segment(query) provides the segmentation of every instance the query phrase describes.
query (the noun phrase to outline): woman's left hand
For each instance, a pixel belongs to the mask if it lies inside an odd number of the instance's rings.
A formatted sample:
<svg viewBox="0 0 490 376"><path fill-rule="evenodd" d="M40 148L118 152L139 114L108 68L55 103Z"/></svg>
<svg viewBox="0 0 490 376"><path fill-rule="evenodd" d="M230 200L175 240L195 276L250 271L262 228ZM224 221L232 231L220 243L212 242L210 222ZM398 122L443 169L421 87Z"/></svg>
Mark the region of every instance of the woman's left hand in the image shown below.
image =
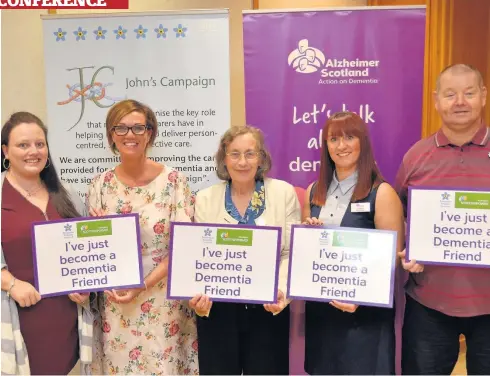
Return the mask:
<svg viewBox="0 0 490 376"><path fill-rule="evenodd" d="M137 297L144 289L135 289L121 290L117 290L113 289L112 291L107 290L105 291L104 292L110 301L120 304L125 304L129 303Z"/></svg>
<svg viewBox="0 0 490 376"><path fill-rule="evenodd" d="M348 303L344 303L333 300L329 304L340 310L344 312L354 313L357 310L358 306L358 305Z"/></svg>
<svg viewBox="0 0 490 376"><path fill-rule="evenodd" d="M84 304L90 295L90 293L73 293L68 295L69 299L76 303L81 305Z"/></svg>
<svg viewBox="0 0 490 376"><path fill-rule="evenodd" d="M280 313L286 306L286 302L284 294L281 290L278 290L277 298L277 302L274 304L264 304L264 309L269 312L276 314Z"/></svg>
<svg viewBox="0 0 490 376"><path fill-rule="evenodd" d="M307 217L303 223L303 224L310 225L319 226L323 226L323 221L315 217Z"/></svg>

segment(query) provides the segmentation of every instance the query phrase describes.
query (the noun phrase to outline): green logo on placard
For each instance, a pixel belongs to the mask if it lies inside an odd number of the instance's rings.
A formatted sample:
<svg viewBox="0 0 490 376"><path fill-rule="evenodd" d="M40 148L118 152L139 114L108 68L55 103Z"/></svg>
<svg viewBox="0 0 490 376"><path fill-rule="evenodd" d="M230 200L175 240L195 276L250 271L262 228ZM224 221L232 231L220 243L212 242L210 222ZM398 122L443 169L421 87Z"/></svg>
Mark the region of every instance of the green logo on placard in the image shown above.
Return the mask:
<svg viewBox="0 0 490 376"><path fill-rule="evenodd" d="M86 237L112 235L112 220L95 220L97 221L81 222L77 223L77 237L81 238Z"/></svg>
<svg viewBox="0 0 490 376"><path fill-rule="evenodd" d="M455 208L474 209L483 209L487 210L490 209L490 193L478 192L456 192Z"/></svg>
<svg viewBox="0 0 490 376"><path fill-rule="evenodd" d="M364 233L348 232L339 232L335 231L332 243L332 246L337 247L363 248L363 249L368 247L368 234Z"/></svg>
<svg viewBox="0 0 490 376"><path fill-rule="evenodd" d="M218 229L217 232L216 244L227 245L233 245L252 246L253 234L253 230L244 230L222 229Z"/></svg>

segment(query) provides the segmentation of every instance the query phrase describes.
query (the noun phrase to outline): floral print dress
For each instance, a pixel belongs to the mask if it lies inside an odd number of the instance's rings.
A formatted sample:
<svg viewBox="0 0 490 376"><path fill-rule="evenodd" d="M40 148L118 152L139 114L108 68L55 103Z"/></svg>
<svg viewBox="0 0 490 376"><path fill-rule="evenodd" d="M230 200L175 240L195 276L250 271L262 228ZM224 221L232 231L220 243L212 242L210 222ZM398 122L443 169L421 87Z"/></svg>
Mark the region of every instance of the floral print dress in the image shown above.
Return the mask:
<svg viewBox="0 0 490 376"><path fill-rule="evenodd" d="M98 304L101 309L101 321L96 327L98 340L93 370L93 374L135 374L158 375L198 374L197 341L195 317L186 301L166 300L166 278L147 291L144 291L129 304L119 304L110 302L102 293L98 294ZM166 166L164 171L145 187L129 187L118 180L112 168L94 178L89 188L87 200L91 208L102 209L108 214L139 213L143 266L144 276L148 275L168 254L170 221L190 222L193 215L193 199L185 176Z"/></svg>

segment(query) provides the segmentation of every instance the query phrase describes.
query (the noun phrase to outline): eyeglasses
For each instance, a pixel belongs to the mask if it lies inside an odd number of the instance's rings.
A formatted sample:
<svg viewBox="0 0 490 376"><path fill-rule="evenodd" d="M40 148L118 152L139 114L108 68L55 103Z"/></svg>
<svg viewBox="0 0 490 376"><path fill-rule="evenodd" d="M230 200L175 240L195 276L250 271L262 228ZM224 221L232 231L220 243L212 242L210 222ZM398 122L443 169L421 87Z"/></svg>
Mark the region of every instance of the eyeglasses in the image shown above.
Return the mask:
<svg viewBox="0 0 490 376"><path fill-rule="evenodd" d="M146 131L147 130L151 130L153 127L149 125L138 125L130 126L122 125L119 125L115 126L111 129L116 135L121 136L127 135L130 129L134 135L143 135Z"/></svg>
<svg viewBox="0 0 490 376"><path fill-rule="evenodd" d="M225 154L233 161L238 161L241 159L242 153L247 161L252 161L257 159L259 155L259 152L255 151L248 151L244 153L233 151L234 152L229 152Z"/></svg>

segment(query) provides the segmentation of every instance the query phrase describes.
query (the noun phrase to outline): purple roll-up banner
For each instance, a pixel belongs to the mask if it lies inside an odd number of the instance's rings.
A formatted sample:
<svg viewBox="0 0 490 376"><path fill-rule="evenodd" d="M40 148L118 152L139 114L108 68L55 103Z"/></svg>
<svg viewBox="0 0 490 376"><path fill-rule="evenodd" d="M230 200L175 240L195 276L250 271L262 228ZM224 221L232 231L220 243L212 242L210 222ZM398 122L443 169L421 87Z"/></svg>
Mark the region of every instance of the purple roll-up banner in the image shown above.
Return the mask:
<svg viewBox="0 0 490 376"><path fill-rule="evenodd" d="M263 130L272 157L273 165L270 176L288 181L295 186L305 188L318 177L322 139L321 130L330 115L341 110L357 112L368 125L377 163L385 179L392 184L404 154L421 136L425 30L425 7L360 7L302 10L246 11L243 16L246 109L246 122ZM294 301L292 305L290 363L290 374L304 374L304 302ZM404 304L403 285L406 275L399 273L395 291L397 346L397 373L400 373L401 332Z"/></svg>

